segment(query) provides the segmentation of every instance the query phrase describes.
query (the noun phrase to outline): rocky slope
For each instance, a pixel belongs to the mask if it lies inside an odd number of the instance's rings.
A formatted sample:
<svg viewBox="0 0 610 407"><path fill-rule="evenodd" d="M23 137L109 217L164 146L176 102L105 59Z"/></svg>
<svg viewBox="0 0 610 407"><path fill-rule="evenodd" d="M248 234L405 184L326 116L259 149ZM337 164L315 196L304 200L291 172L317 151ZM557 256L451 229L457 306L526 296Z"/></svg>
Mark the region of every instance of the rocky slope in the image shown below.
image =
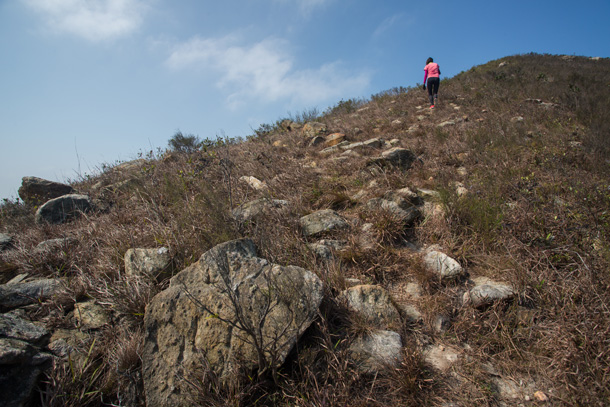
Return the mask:
<svg viewBox="0 0 610 407"><path fill-rule="evenodd" d="M246 140L207 141L194 153L162 152L105 169L97 176L64 186L27 176L20 192L25 203L4 202L1 219L0 356L3 405L316 405L384 406L403 405L604 405L609 403L610 278L608 274L610 197L608 131L610 104L610 62L600 59L525 54L490 62L442 82L438 108L430 109L420 89L393 89L364 100L342 101L322 115L305 114L262 127Z"/></svg>

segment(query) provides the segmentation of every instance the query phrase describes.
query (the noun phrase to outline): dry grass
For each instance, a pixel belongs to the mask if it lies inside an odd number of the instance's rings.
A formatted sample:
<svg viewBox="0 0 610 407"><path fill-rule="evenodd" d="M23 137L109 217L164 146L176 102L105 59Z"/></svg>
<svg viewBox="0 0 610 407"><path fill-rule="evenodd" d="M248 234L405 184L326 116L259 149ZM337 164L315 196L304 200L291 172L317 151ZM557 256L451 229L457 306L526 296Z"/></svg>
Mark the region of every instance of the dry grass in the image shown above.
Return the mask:
<svg viewBox="0 0 610 407"><path fill-rule="evenodd" d="M298 116L326 123L329 132L343 132L353 142L378 137L399 140L399 145L412 150L420 159L409 171L366 166L373 150L340 162L319 154L298 131L287 132L279 123L269 125L247 140L207 143L205 148L190 154L166 153L148 156L139 167L127 171L106 167L99 176L73 183L76 189L88 193L106 209L61 226L35 225L32 208L9 200L0 206L0 231L15 236L15 249L1 253L2 270L67 279L66 294L31 314L44 320L49 328L72 326L69 315L76 301L91 297L112 313L115 329L87 333L90 339L81 346L78 366L58 362L50 372L42 393L44 405L140 405L144 403L139 372L143 314L148 301L168 283L126 276L122 259L127 248L168 246L177 271L183 269L216 244L242 236L254 238L262 256L280 264L296 264L321 275L328 291L317 324L308 330L285 365L278 381L246 379L238 388L223 388L205 368L189 381L199 388L201 405L354 406L440 405L444 403L498 405L500 400L491 375L481 366L491 364L506 377L527 377L557 405L610 405L610 274L610 176L609 158L610 67L608 61L540 55L521 55L490 62L441 82L439 109L426 110L426 96L418 89L393 89L364 100L344 100L323 114L308 112ZM405 352L402 364L378 376L357 373L346 352L355 333L365 330L333 298L345 288L347 276L385 286L417 282L423 291L416 303L424 315L422 323L405 323L402 332ZM459 300L467 285L463 280L446 284L424 269L420 259L408 247L407 240L421 248L436 243L460 262L470 274L510 282L518 291L517 299L479 310L463 306ZM300 216L328 207L337 210L351 223L351 229L329 237L349 241L334 263L320 262L309 249L297 223ZM365 200L406 186L440 191L439 208L428 207L422 220L410 229L389 213L367 209ZM468 350L469 358L454 368L456 375L435 371L422 361L421 346L438 342ZM257 197L289 200L287 209L267 212L255 220L238 225L230 210ZM78 243L59 251L33 251L44 239L75 237ZM373 223L374 249L363 249L358 242L357 232L364 222ZM256 177L268 184L266 191L257 191L238 180L243 175ZM439 334L433 327L437 314L450 318L450 329ZM469 192L461 197L456 193L455 183L460 181ZM451 120L454 124L439 128L437 124ZM366 198L353 198L362 190Z"/></svg>

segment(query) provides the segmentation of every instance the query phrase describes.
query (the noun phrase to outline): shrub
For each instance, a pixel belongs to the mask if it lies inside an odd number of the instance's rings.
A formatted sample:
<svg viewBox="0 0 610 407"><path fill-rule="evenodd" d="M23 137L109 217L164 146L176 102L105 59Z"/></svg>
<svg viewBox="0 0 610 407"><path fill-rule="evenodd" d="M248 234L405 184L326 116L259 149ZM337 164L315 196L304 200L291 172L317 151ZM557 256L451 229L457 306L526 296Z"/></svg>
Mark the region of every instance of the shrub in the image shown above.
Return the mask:
<svg viewBox="0 0 610 407"><path fill-rule="evenodd" d="M180 131L178 131L169 139L168 144L171 150L176 152L183 153L192 153L198 151L201 146L201 141L198 136L191 134L185 135Z"/></svg>

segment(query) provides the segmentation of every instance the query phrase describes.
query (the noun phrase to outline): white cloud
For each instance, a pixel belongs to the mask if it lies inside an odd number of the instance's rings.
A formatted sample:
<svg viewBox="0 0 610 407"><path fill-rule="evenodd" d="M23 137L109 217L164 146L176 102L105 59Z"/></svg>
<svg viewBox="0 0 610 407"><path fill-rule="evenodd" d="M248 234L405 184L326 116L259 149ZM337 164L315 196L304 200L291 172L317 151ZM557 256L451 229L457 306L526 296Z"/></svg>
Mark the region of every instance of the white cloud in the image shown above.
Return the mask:
<svg viewBox="0 0 610 407"><path fill-rule="evenodd" d="M99 41L115 39L133 32L141 25L146 6L139 0L22 0L29 8L42 15L46 25L54 31L65 32L84 38L90 41Z"/></svg>
<svg viewBox="0 0 610 407"><path fill-rule="evenodd" d="M218 77L217 86L228 93L227 101L231 107L236 107L247 101L255 100L265 102L273 102L281 100L289 100L294 103L305 104L314 104L362 92L370 83L370 75L364 72L356 73L346 72L338 62L326 64L316 69L295 69L294 58L289 54L287 42L276 38L269 38L249 46L236 45L237 39L233 37L218 39L204 39L196 37L185 43L176 46L167 61L167 65L174 70L193 69L216 73Z"/></svg>
<svg viewBox="0 0 610 407"><path fill-rule="evenodd" d="M393 27L399 23L403 25L407 23L403 21L405 18L404 14L400 13L402 14L397 14L387 18L377 27L373 34L373 38L378 38L385 34L386 32L390 31Z"/></svg>

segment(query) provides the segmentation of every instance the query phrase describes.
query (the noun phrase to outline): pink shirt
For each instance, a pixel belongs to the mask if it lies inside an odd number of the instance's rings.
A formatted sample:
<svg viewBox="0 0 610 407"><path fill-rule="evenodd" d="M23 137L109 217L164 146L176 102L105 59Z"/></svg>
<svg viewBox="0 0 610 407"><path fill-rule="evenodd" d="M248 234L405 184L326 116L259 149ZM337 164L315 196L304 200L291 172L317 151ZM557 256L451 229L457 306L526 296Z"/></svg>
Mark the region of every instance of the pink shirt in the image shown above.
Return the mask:
<svg viewBox="0 0 610 407"><path fill-rule="evenodd" d="M440 75L440 69L438 64L433 62L428 63L424 69L425 73L424 82L424 85L428 77L437 77L437 79Z"/></svg>

